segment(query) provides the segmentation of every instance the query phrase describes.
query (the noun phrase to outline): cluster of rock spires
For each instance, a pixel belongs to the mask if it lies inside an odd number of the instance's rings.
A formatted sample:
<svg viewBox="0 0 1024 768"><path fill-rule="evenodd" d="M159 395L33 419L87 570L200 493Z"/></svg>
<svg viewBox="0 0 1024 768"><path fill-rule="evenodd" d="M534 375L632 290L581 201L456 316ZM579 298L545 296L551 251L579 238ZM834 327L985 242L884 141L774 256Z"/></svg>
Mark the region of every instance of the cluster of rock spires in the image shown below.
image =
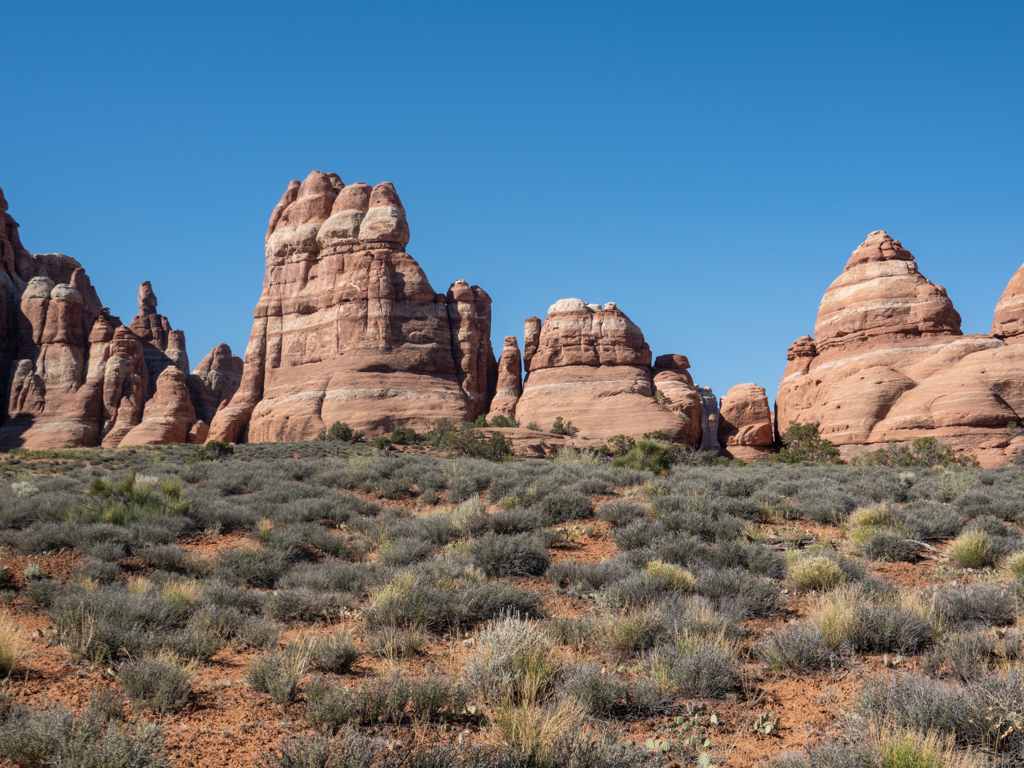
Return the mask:
<svg viewBox="0 0 1024 768"><path fill-rule="evenodd" d="M790 423L813 423L845 452L932 435L991 464L1004 463L1021 448L1024 438L1010 441L1005 426L1024 412L1024 267L1014 275L997 306L991 335L962 335L959 316L944 290L921 275L911 253L884 232L871 232L821 301L814 334L792 344L773 415L764 388L746 383L730 388L718 408L711 391L694 386L685 355L653 355L639 327L613 302L602 305L564 298L551 306L545 319L526 319L522 352L515 336L506 337L499 361L491 350L491 301L485 290L457 279L444 294L435 292L417 261L405 251L410 235L405 211L392 183L345 185L337 175L314 171L303 182L292 181L271 216L265 242L266 272L244 363L224 344L214 348L190 374L184 334L157 312L157 299L148 281L138 291L139 312L126 327L104 307L78 261L60 254L32 255L22 247L16 224L0 191L0 395L5 406L0 423L0 450L13 447L114 446L207 441L309 441L339 420L373 435L408 426L421 430L439 418L468 421L499 416L546 429L561 416L592 441L657 432L676 443L717 447L729 455L750 460L771 452Z"/></svg>
<svg viewBox="0 0 1024 768"><path fill-rule="evenodd" d="M49 448L65 446L121 446L205 441L210 418L223 401L230 398L240 379L242 363L225 345L213 350L190 375L183 332L172 329L166 317L156 313L157 301L149 281L139 287L139 313L127 327L102 304L79 262L62 254L32 255L21 245L17 223L8 212L8 204L0 190L0 372L0 392L4 405L0 427L0 451L14 447Z"/></svg>
<svg viewBox="0 0 1024 768"><path fill-rule="evenodd" d="M872 232L853 253L841 275L832 283L821 301L813 336L800 337L790 348L777 400L777 428L781 433L793 422L817 424L821 433L848 454L864 448L932 436L960 451L975 453L985 466L1002 463L1021 449L1019 440L1011 442L1006 426L1019 421L1024 408L1024 267L1014 275L996 307L991 334L963 335L960 318L943 287L931 283L919 271L913 255L884 231Z"/></svg>

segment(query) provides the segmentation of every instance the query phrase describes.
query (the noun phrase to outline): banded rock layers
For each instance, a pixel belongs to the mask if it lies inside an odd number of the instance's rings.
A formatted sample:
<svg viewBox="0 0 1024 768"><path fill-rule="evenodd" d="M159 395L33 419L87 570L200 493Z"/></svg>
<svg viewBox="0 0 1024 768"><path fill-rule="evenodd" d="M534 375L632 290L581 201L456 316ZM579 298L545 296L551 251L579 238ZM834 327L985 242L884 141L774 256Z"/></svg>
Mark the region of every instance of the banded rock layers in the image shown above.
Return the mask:
<svg viewBox="0 0 1024 768"><path fill-rule="evenodd" d="M103 306L79 262L62 254L31 255L21 244L17 224L7 211L7 202L0 191L0 384L4 406L0 416L0 449L23 447L32 449L60 447L67 444L79 446L155 444L186 441L197 417L186 386L188 365L183 333L172 330L166 318L156 313L156 298L148 281L140 287L138 315L127 328Z"/></svg>
<svg viewBox="0 0 1024 768"><path fill-rule="evenodd" d="M444 295L434 291L418 263L405 250L410 234L405 211L392 183L344 185L337 175L314 171L301 183L293 181L273 211L266 238L266 271L263 291L256 309L241 382L232 400L215 415L209 437L220 440L260 442L313 439L337 420L372 433L408 426L423 430L435 418L472 419L488 410L498 374L490 342L490 297L480 288L457 280Z"/></svg>
<svg viewBox="0 0 1024 768"><path fill-rule="evenodd" d="M1005 432L1006 424L1024 414L1024 344L1019 343L1024 327L1024 280L1021 270L1013 277L996 310L992 335L962 335L959 316L944 290L921 275L911 253L885 232L873 232L853 253L844 270L823 295L813 337L804 336L791 346L777 401L777 423L780 434L793 422L818 424L820 433L850 453L854 448L934 436L958 449L974 451ZM1000 457L988 456L989 464Z"/></svg>
<svg viewBox="0 0 1024 768"><path fill-rule="evenodd" d="M528 373L521 396L513 409L519 424L535 423L542 428L550 428L557 416L573 422L583 436L604 440L619 434L640 437L645 433L659 431L672 441L695 443L700 435L700 398L687 371L690 363L681 355L662 355L653 368L651 352L640 329L614 304L588 304L578 299L562 299L551 306L543 323L537 318L526 319L524 364ZM515 355L506 339L507 354Z"/></svg>

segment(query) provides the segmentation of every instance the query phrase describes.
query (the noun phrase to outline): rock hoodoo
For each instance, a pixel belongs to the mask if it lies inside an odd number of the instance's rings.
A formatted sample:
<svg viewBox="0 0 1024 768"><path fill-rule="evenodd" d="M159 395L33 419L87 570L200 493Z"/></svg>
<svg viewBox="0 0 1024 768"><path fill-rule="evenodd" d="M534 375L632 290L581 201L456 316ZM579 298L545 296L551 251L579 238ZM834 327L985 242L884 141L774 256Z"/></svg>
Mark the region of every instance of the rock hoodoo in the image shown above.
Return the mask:
<svg viewBox="0 0 1024 768"><path fill-rule="evenodd" d="M444 295L434 291L418 263L405 250L410 234L405 211L392 183L345 185L337 175L314 171L301 183L293 180L271 215L266 240L266 272L263 292L257 304L241 382L229 403L213 418L209 437L220 440L257 442L312 439L337 420L373 434L408 425L421 430L437 418L470 419L488 411L498 372L490 344L490 299L482 289L458 280Z"/></svg>
<svg viewBox="0 0 1024 768"><path fill-rule="evenodd" d="M588 304L578 299L562 299L551 306L543 323L534 317L525 321L525 357L527 378L514 412L521 425L534 422L543 429L549 429L557 416L572 422L584 436L605 440L619 434L641 437L645 433L659 431L676 442L695 442L694 435L699 435L700 404L683 356L659 357L660 368L651 367L651 353L640 329L614 304ZM661 396L655 397L655 376L661 376L666 388Z"/></svg>
<svg viewBox="0 0 1024 768"><path fill-rule="evenodd" d="M497 385L495 394L492 401L488 419L501 415L513 421L516 417L516 406L522 394L522 360L516 337L511 335L504 338L503 350L498 363Z"/></svg>
<svg viewBox="0 0 1024 768"><path fill-rule="evenodd" d="M874 232L854 251L843 272L827 290L819 308L814 338L803 336L790 347L786 369L780 385L776 416L780 434L793 422L815 423L821 434L849 453L859 448L933 435L957 449L974 451L985 464L1005 461L1000 449L977 450L994 437L1005 434L1006 425L1024 413L1024 346L1012 343L1019 332L1021 276L1014 275L996 310L992 336L961 334L960 319L944 289L921 276L911 253L884 232Z"/></svg>
<svg viewBox="0 0 1024 768"><path fill-rule="evenodd" d="M752 383L737 385L731 388L722 400L718 433L719 443L732 458L753 459L761 457L770 452L774 443L774 430L771 411L765 389Z"/></svg>
<svg viewBox="0 0 1024 768"><path fill-rule="evenodd" d="M139 313L127 328L103 306L79 262L62 254L31 254L21 245L17 224L7 211L7 203L0 191L0 382L4 406L0 416L0 447L54 448L69 444L84 446L184 442L195 420L195 411L184 382L188 364L183 333L173 330L166 318L156 313L156 298L148 281L139 290Z"/></svg>

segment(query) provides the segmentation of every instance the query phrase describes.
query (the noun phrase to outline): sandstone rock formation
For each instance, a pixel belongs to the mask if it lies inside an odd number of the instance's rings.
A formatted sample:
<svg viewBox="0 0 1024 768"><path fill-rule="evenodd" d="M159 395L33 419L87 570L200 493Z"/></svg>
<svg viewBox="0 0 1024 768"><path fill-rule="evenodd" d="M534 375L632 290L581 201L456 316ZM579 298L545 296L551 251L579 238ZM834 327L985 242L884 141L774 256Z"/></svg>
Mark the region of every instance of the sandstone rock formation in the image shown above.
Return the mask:
<svg viewBox="0 0 1024 768"><path fill-rule="evenodd" d="M17 224L7 211L6 200L0 190L0 385L4 399L0 418L0 450L16 447L49 448L70 444L82 446L185 442L196 415L184 383L188 364L183 333L173 330L166 318L156 313L156 298L148 281L141 285L139 295L139 314L128 329L103 306L79 262L62 254L31 255L21 244Z"/></svg>
<svg viewBox="0 0 1024 768"><path fill-rule="evenodd" d="M498 362L498 369L496 390L491 403L488 419L492 419L496 416L503 416L514 421L516 417L516 406L522 394L522 360L516 337L511 335L504 338L503 350Z"/></svg>
<svg viewBox="0 0 1024 768"><path fill-rule="evenodd" d="M227 344L220 344L207 354L188 378L187 384L197 418L205 423L207 429L218 409L230 401L240 384L243 371L243 360L235 355Z"/></svg>
<svg viewBox="0 0 1024 768"><path fill-rule="evenodd" d="M685 428L682 434L677 437L678 442L693 446L700 442L701 432L701 398L688 371L690 364L686 356L674 354L659 355L655 361L653 371L653 381L655 389L655 397L672 412L686 418Z"/></svg>
<svg viewBox="0 0 1024 768"><path fill-rule="evenodd" d="M719 443L729 456L746 460L762 457L771 451L774 443L774 430L771 411L765 389L752 383L737 385L731 388L722 400L718 433Z"/></svg>
<svg viewBox="0 0 1024 768"><path fill-rule="evenodd" d="M996 312L992 336L961 334L959 317L944 290L921 275L911 253L884 232L871 232L822 299L813 339L804 336L791 346L777 401L777 421L780 434L793 422L817 424L822 435L840 446L847 455L861 448L933 435L959 450L977 452L982 444L1005 433L1006 424L1024 414L1024 347L998 337L1016 338L1019 285L1024 279L1015 274ZM985 463L1002 461L1001 449L987 447L978 455Z"/></svg>
<svg viewBox="0 0 1024 768"><path fill-rule="evenodd" d="M999 300L996 307L991 331L991 335L1009 341L1014 341L1024 336L1024 265L1013 276Z"/></svg>
<svg viewBox="0 0 1024 768"><path fill-rule="evenodd" d="M644 433L659 431L672 440L681 442L693 439L693 404L687 389L696 391L686 371L688 364L681 356L664 358L664 367L659 371L672 395L655 398L654 379L655 371L651 366L651 352L639 328L612 302L605 305L588 304L578 299L563 299L551 306L543 325L535 318L527 319L525 331L527 379L516 407L517 420L524 425L533 422L543 429L550 429L557 416L571 422L587 437L602 440L621 434L640 438Z"/></svg>
<svg viewBox="0 0 1024 768"><path fill-rule="evenodd" d="M410 235L405 211L392 184L345 186L339 176L313 171L301 184L293 180L271 215L266 240L266 276L246 354L243 378L231 401L214 416L210 431L211 439L256 442L311 439L338 420L373 434L408 425L421 430L437 418L471 419L487 411L496 383L497 369L490 346L490 300L485 292L462 281L452 284L447 295L436 293L417 262L404 250Z"/></svg>

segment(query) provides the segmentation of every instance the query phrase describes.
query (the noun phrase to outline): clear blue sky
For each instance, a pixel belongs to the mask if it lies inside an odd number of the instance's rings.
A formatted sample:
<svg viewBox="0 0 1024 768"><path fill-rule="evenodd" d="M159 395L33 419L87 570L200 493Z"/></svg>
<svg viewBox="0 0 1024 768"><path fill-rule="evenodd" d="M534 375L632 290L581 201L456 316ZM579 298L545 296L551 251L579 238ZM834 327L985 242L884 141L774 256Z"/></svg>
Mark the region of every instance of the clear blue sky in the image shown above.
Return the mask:
<svg viewBox="0 0 1024 768"><path fill-rule="evenodd" d="M561 297L616 303L642 328L654 353L686 353L696 380L722 394L733 384L755 380L774 396L790 342L812 329L820 296L868 231L885 228L915 254L924 274L947 288L969 332L988 332L995 302L1024 257L1024 8L1020 2L692 3L548 2L533 3L94 3L9 2L0 10L0 181L29 250L66 252L84 263L105 304L127 321L134 315L138 282L149 278L172 325L185 331L192 365L221 340L243 354L264 271L263 240L269 214L289 182L315 169L337 172L347 183L393 181L409 211L410 249L438 291L460 277L482 286L492 295L495 346Z"/></svg>

